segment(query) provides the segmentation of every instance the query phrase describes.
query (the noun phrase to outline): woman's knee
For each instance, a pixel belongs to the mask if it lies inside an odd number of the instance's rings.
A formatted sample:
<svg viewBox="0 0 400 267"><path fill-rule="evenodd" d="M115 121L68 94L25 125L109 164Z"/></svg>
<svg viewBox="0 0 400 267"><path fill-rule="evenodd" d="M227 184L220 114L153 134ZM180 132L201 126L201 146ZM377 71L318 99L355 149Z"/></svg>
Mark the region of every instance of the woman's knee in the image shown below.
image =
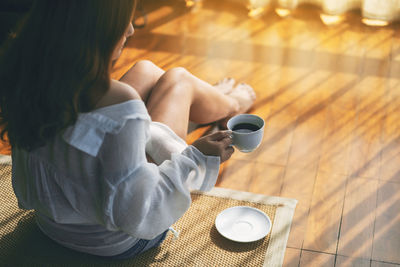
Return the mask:
<svg viewBox="0 0 400 267"><path fill-rule="evenodd" d="M179 98L190 99L193 94L193 87L188 78L191 74L184 68L180 67L176 67L166 71L162 76L158 82L152 94L156 96L170 96Z"/></svg>
<svg viewBox="0 0 400 267"><path fill-rule="evenodd" d="M142 60L137 62L122 76L121 81L123 81L129 83L132 81L138 82L136 81L139 80L137 79L147 77L143 75L146 75L151 77L153 73L159 69L155 64L148 60Z"/></svg>
<svg viewBox="0 0 400 267"><path fill-rule="evenodd" d="M131 70L140 72L141 73L151 73L156 70L162 70L151 61L149 60L141 60L137 62L136 62L132 68L131 69Z"/></svg>
<svg viewBox="0 0 400 267"><path fill-rule="evenodd" d="M175 67L171 69L170 69L165 72L161 78L163 83L167 85L166 87L172 88L186 86L190 83L190 77L191 75L189 71L182 67Z"/></svg>
<svg viewBox="0 0 400 267"><path fill-rule="evenodd" d="M163 75L168 76L174 80L178 80L183 79L185 80L187 77L191 75L190 72L183 67L175 67L170 69Z"/></svg>

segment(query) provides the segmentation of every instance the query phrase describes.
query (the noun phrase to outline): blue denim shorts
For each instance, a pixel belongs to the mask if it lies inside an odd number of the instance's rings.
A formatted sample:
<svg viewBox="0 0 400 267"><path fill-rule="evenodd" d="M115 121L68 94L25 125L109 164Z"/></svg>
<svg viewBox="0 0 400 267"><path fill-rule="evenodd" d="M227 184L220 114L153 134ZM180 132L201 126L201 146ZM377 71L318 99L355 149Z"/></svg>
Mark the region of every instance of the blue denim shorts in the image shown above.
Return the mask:
<svg viewBox="0 0 400 267"><path fill-rule="evenodd" d="M120 254L113 256L107 257L105 258L111 259L115 259L120 260L132 258L139 254L152 248L160 246L161 244L165 239L168 232L168 230L167 230L155 238L151 240L140 239L135 245L126 251Z"/></svg>

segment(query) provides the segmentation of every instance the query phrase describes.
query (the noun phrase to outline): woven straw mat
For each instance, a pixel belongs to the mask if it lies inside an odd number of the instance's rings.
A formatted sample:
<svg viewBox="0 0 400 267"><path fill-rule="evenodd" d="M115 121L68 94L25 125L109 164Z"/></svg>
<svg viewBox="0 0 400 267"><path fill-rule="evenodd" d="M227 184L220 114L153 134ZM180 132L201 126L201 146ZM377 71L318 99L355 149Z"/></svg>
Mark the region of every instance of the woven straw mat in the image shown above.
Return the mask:
<svg viewBox="0 0 400 267"><path fill-rule="evenodd" d="M237 243L226 239L217 232L214 222L216 217L222 210L234 206L249 206L257 208L265 212L273 222L277 206L250 202L199 194L192 194L193 203L190 208L178 222L173 225L175 229L181 231L179 238L175 240L170 233L160 247L152 249L133 259L122 261L114 261L76 252L60 246L42 234L34 222L34 212L18 209L17 201L12 189L11 180L11 165L0 163L0 201L1 205L0 216L0 266L143 266L252 266L262 266L269 243L269 235L259 241L248 243Z"/></svg>

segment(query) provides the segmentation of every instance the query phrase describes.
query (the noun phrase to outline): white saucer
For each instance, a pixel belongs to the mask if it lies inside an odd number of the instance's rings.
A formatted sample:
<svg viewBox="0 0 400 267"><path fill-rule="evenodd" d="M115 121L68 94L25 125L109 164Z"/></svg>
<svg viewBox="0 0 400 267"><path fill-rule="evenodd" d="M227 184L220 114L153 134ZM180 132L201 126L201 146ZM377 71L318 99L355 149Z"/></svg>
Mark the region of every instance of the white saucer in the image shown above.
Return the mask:
<svg viewBox="0 0 400 267"><path fill-rule="evenodd" d="M224 210L216 217L215 224L216 228L221 235L230 240L238 242L251 242L259 240L266 236L270 232L271 228L271 220L265 213L258 209L246 206L236 206Z"/></svg>

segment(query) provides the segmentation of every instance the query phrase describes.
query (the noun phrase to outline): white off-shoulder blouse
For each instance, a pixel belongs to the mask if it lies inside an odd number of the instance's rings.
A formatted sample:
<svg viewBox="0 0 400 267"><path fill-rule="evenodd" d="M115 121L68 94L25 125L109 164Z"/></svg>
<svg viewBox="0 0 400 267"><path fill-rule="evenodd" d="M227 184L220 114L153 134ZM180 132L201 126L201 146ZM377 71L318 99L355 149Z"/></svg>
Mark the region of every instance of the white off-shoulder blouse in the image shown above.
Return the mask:
<svg viewBox="0 0 400 267"><path fill-rule="evenodd" d="M13 187L21 209L35 209L37 224L44 233L57 242L69 248L96 255L109 256L120 254L130 248L140 239L152 239L166 230L183 215L191 203L190 190L210 190L215 184L218 174L220 161L219 157L206 156L194 147L189 146L166 125L152 121L143 102L139 100L131 100L122 103L98 109L88 113L79 114L78 121L45 146L30 152L14 148L12 152L12 165ZM146 158L146 153L150 155L157 164L149 163Z"/></svg>

